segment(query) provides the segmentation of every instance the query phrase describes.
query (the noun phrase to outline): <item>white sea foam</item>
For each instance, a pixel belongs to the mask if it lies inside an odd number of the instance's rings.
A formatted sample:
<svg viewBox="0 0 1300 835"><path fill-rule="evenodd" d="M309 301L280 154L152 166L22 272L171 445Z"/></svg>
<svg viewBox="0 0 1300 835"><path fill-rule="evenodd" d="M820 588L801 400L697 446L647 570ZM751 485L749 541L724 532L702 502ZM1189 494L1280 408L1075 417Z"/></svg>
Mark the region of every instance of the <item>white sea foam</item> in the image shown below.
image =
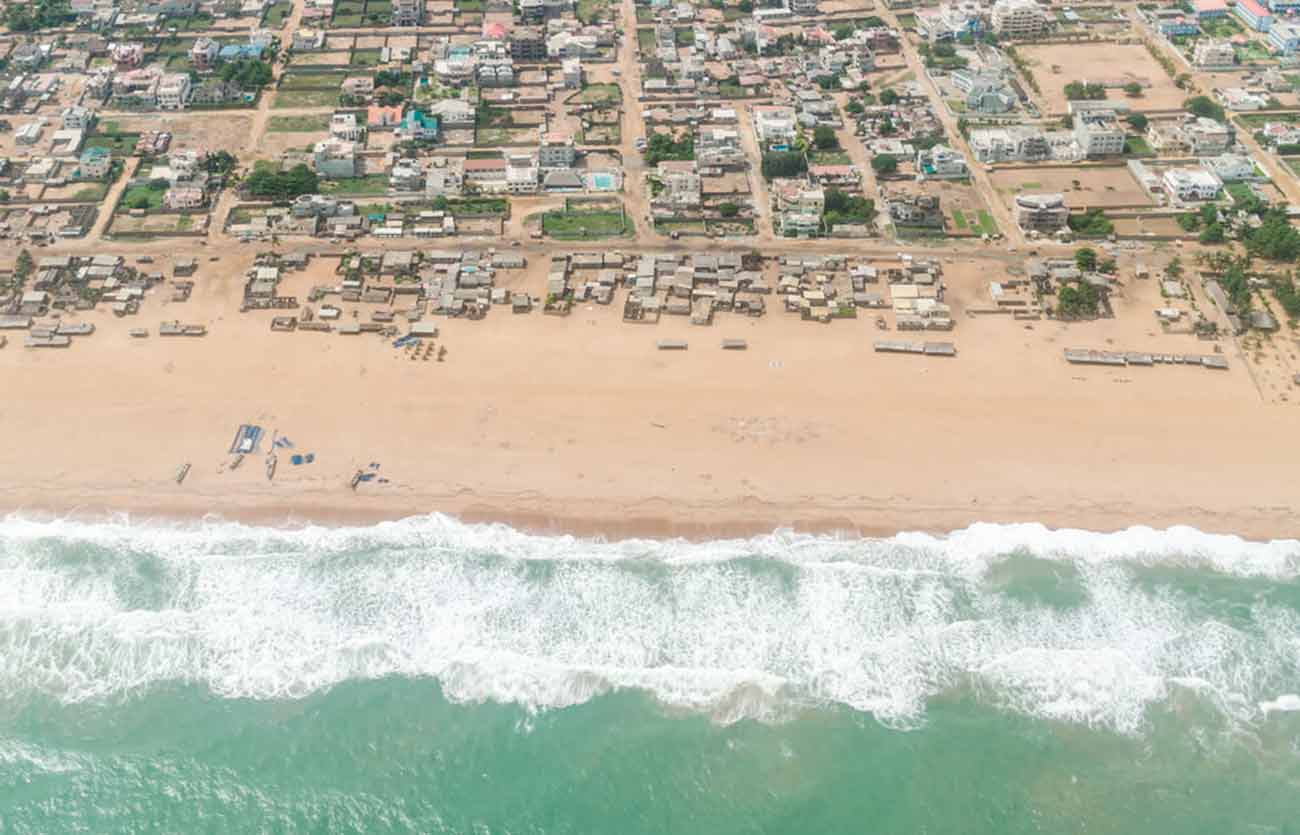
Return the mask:
<svg viewBox="0 0 1300 835"><path fill-rule="evenodd" d="M1138 731L1148 706L1167 697L1170 685L1193 681L1220 710L1242 716L1279 709L1266 695L1300 688L1300 618L1294 610L1255 602L1242 622L1221 623L1170 589L1132 583L1133 566L1173 563L1227 575L1293 583L1300 572L1300 542L1255 543L1178 528L1162 532L1139 527L1115 535L1051 530L1035 525L977 525L946 537L911 534L873 541L777 533L747 540L702 543L638 540L615 542L526 535L504 526L466 525L434 515L363 528L268 528L211 520L193 524L142 524L123 517L99 524L11 517L0 523L0 700L20 700L39 695L74 703L128 696L165 681L196 682L225 697L297 698L349 680L397 676L436 678L452 700L513 702L535 710L576 705L615 689L639 688L673 707L707 712L723 722L747 717L776 718L803 704L838 703L904 726L923 720L928 699L968 686L990 703L1033 716ZM1002 593L986 577L1012 551L1070 564L1083 596L1069 607L1039 604Z"/></svg>

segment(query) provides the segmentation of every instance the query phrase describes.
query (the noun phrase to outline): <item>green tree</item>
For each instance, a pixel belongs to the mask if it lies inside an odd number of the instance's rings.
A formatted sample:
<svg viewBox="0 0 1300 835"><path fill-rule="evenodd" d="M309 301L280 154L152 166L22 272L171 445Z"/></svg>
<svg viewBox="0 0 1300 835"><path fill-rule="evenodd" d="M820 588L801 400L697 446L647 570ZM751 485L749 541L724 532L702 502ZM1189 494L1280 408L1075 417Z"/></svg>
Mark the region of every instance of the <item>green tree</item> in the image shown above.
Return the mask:
<svg viewBox="0 0 1300 835"><path fill-rule="evenodd" d="M1126 95L1134 98L1142 96L1143 90L1142 85L1135 81L1132 81L1127 83L1122 87Z"/></svg>
<svg viewBox="0 0 1300 835"><path fill-rule="evenodd" d="M1178 279L1183 275L1184 271L1180 258L1176 256L1166 265L1164 272L1170 279Z"/></svg>
<svg viewBox="0 0 1300 835"><path fill-rule="evenodd" d="M850 100L846 105L846 111L850 114L856 115L864 112L865 108L861 101L855 98Z"/></svg>
<svg viewBox="0 0 1300 835"><path fill-rule="evenodd" d="M1075 262L1077 267L1082 271L1088 272L1095 271L1097 266L1097 256L1095 251L1087 247L1076 249L1075 256Z"/></svg>
<svg viewBox="0 0 1300 835"><path fill-rule="evenodd" d="M895 173L898 167L898 161L893 155L887 154L876 154L871 161L871 165L874 171L880 175L889 175Z"/></svg>
<svg viewBox="0 0 1300 835"><path fill-rule="evenodd" d="M835 130L831 127L826 125L818 125L814 130L814 143L817 149L822 150L829 150L837 148L839 145Z"/></svg>
<svg viewBox="0 0 1300 835"><path fill-rule="evenodd" d="M854 27L850 24L845 23L836 26L833 31L834 38L838 41L843 41L853 36L854 32Z"/></svg>
<svg viewBox="0 0 1300 835"><path fill-rule="evenodd" d="M1134 113L1127 116L1126 121L1138 134L1145 133L1149 123L1149 119L1145 115L1138 113Z"/></svg>
<svg viewBox="0 0 1300 835"><path fill-rule="evenodd" d="M1226 239L1226 235L1223 228L1218 222L1207 225L1201 232L1198 239L1201 244L1211 245L1224 243Z"/></svg>
<svg viewBox="0 0 1300 835"><path fill-rule="evenodd" d="M734 218L739 214L740 208L738 205L732 202L724 202L718 206L719 214L724 218Z"/></svg>
<svg viewBox="0 0 1300 835"><path fill-rule="evenodd" d="M802 153L795 151L769 152L763 155L761 167L763 176L768 179L796 177L807 172L807 160Z"/></svg>
<svg viewBox="0 0 1300 835"><path fill-rule="evenodd" d="M1183 103L1184 109L1198 116L1213 119L1217 121L1223 121L1225 117L1224 108L1206 96L1200 95L1188 99Z"/></svg>
<svg viewBox="0 0 1300 835"><path fill-rule="evenodd" d="M1261 224L1243 235L1242 239L1249 254L1270 260L1285 261L1293 261L1300 257L1300 233L1291 225L1284 211L1271 209L1264 213Z"/></svg>
<svg viewBox="0 0 1300 835"><path fill-rule="evenodd" d="M887 88L882 90L879 96L880 103L887 106L891 106L899 101L900 95L891 88Z"/></svg>

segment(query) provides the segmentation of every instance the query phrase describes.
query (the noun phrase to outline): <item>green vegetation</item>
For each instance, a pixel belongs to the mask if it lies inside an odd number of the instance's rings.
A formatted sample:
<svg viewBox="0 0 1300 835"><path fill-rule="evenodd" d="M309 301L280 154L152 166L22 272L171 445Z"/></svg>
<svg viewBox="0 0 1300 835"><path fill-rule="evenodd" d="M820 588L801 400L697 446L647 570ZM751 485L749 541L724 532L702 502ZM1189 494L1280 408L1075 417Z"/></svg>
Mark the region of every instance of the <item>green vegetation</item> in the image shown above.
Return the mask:
<svg viewBox="0 0 1300 835"><path fill-rule="evenodd" d="M1097 256L1095 250L1086 247L1075 250L1075 263L1079 270L1087 272L1094 271L1097 266Z"/></svg>
<svg viewBox="0 0 1300 835"><path fill-rule="evenodd" d="M1101 100L1106 98L1106 90L1102 84L1097 83L1073 81L1066 84L1064 88L1065 97L1069 100L1075 101L1080 100Z"/></svg>
<svg viewBox="0 0 1300 835"><path fill-rule="evenodd" d="M259 60L239 60L223 64L220 68L218 75L224 81L232 81L238 84L245 90L257 90L270 83L273 77L271 66L267 63Z"/></svg>
<svg viewBox="0 0 1300 835"><path fill-rule="evenodd" d="M227 175L233 172L237 165L237 160L233 154L224 150L208 152L203 158L201 164L204 171L212 175L221 176Z"/></svg>
<svg viewBox="0 0 1300 835"><path fill-rule="evenodd" d="M1149 119L1145 115L1138 113L1131 113L1126 118L1127 123L1138 133L1145 133L1149 124Z"/></svg>
<svg viewBox="0 0 1300 835"><path fill-rule="evenodd" d="M299 164L286 171L282 171L270 163L259 161L245 181L245 186L251 195L282 201L290 200L301 195L319 193L319 178L306 164Z"/></svg>
<svg viewBox="0 0 1300 835"><path fill-rule="evenodd" d="M382 61L382 50L377 48L364 48L362 49L354 49L351 54L350 63L354 66L363 67L376 66Z"/></svg>
<svg viewBox="0 0 1300 835"><path fill-rule="evenodd" d="M1061 318L1070 319L1093 318L1097 316L1100 310L1101 295L1099 289L1087 282L1079 282L1075 284L1064 285L1059 288L1057 294L1057 315Z"/></svg>
<svg viewBox="0 0 1300 835"><path fill-rule="evenodd" d="M272 105L273 109L332 107L338 105L340 96L337 88L329 89L286 89L282 88L277 91Z"/></svg>
<svg viewBox="0 0 1300 835"><path fill-rule="evenodd" d="M621 88L616 84L588 84L579 92L569 97L566 102L573 103L580 103L597 105L614 104L621 102L622 96Z"/></svg>
<svg viewBox="0 0 1300 835"><path fill-rule="evenodd" d="M582 240L615 237L627 234L632 231L632 226L621 209L615 210L606 209L578 210L567 208L562 211L544 212L542 219L542 230L547 235L559 239Z"/></svg>
<svg viewBox="0 0 1300 835"><path fill-rule="evenodd" d="M825 207L823 217L823 222L828 231L835 226L841 224L866 224L871 222L876 213L874 201L861 196L850 195L837 189L828 189L825 194Z"/></svg>
<svg viewBox="0 0 1300 835"><path fill-rule="evenodd" d="M578 0L576 11L576 15L580 21L586 24L591 24L597 21L600 16L601 11L607 8L609 0Z"/></svg>
<svg viewBox="0 0 1300 835"><path fill-rule="evenodd" d="M1290 223L1285 213L1280 210L1269 210L1264 213L1261 226L1246 231L1241 237L1248 253L1254 256L1277 261L1293 261L1300 256L1300 233Z"/></svg>
<svg viewBox="0 0 1300 835"><path fill-rule="evenodd" d="M807 172L807 160L801 152L795 151L787 151L785 152L768 152L763 154L761 166L762 175L767 179L797 177Z"/></svg>
<svg viewBox="0 0 1300 835"><path fill-rule="evenodd" d="M1075 234L1087 236L1104 236L1113 233L1113 223L1106 218L1102 210L1094 208L1082 214L1072 214L1068 219L1068 226Z"/></svg>
<svg viewBox="0 0 1300 835"><path fill-rule="evenodd" d="M724 202L718 206L718 211L722 218L733 218L737 216L741 208L736 204L732 202Z"/></svg>
<svg viewBox="0 0 1300 835"><path fill-rule="evenodd" d="M1292 319L1300 318L1300 293L1293 276L1284 274L1272 277L1270 284L1279 302L1286 314Z"/></svg>
<svg viewBox="0 0 1300 835"><path fill-rule="evenodd" d="M1122 89L1128 97L1134 98L1143 96L1143 90L1142 85L1135 81L1132 81L1125 84Z"/></svg>
<svg viewBox="0 0 1300 835"><path fill-rule="evenodd" d="M818 125L814 130L813 139L815 147L820 150L826 151L835 149L839 147L839 142L835 131L832 127L825 125Z"/></svg>
<svg viewBox="0 0 1300 835"><path fill-rule="evenodd" d="M58 28L75 21L76 16L71 12L66 0L38 0L34 3L22 4L12 2L7 5L4 16L4 21L10 32L30 32Z"/></svg>
<svg viewBox="0 0 1300 835"><path fill-rule="evenodd" d="M264 27L277 29L281 27L290 14L292 9L292 3L287 0L279 0L266 9L263 15L262 22Z"/></svg>
<svg viewBox="0 0 1300 835"><path fill-rule="evenodd" d="M1211 118L1221 122L1225 120L1225 112L1223 107L1206 96L1202 95L1186 99L1183 104L1184 109L1197 116Z"/></svg>
<svg viewBox="0 0 1300 835"><path fill-rule="evenodd" d="M878 154L872 157L871 164L872 169L879 175L890 175L896 173L898 166L898 161L895 156L888 154Z"/></svg>
<svg viewBox="0 0 1300 835"><path fill-rule="evenodd" d="M121 156L128 156L134 153L135 144L140 138L140 133L109 133L103 131L104 125L100 124L101 130L88 138L85 143L85 148L101 147L106 148L116 157Z"/></svg>
<svg viewBox="0 0 1300 835"><path fill-rule="evenodd" d="M289 116L271 116L267 124L267 132L274 133L317 132L327 130L330 122L330 114L313 114L309 115Z"/></svg>
<svg viewBox="0 0 1300 835"><path fill-rule="evenodd" d="M670 135L662 133L655 133L649 137L644 155L647 166L654 167L662 161L674 160L678 161L693 160L695 155L693 137L689 133L679 140L674 140Z"/></svg>
<svg viewBox="0 0 1300 835"><path fill-rule="evenodd" d="M319 193L339 196L367 196L383 194L388 190L388 179L386 175L379 173L359 177L322 181L319 185Z"/></svg>
<svg viewBox="0 0 1300 835"><path fill-rule="evenodd" d="M1130 155L1150 155L1154 153L1148 142L1142 136L1128 136L1125 138L1124 153Z"/></svg>
<svg viewBox="0 0 1300 835"><path fill-rule="evenodd" d="M879 100L882 105L891 106L899 101L900 97L898 93L891 88L886 88L879 94Z"/></svg>
<svg viewBox="0 0 1300 835"><path fill-rule="evenodd" d="M72 195L72 200L78 202L97 202L103 198L108 188L107 184L101 183L80 189Z"/></svg>
<svg viewBox="0 0 1300 835"><path fill-rule="evenodd" d="M949 43L938 43L932 47L926 43L921 43L919 48L927 68L940 69L949 71L968 67L968 60L958 55L955 46Z"/></svg>
<svg viewBox="0 0 1300 835"><path fill-rule="evenodd" d="M164 196L168 188L168 182L164 179L152 180L129 187L121 198L120 205L128 209L156 210L162 208Z"/></svg>

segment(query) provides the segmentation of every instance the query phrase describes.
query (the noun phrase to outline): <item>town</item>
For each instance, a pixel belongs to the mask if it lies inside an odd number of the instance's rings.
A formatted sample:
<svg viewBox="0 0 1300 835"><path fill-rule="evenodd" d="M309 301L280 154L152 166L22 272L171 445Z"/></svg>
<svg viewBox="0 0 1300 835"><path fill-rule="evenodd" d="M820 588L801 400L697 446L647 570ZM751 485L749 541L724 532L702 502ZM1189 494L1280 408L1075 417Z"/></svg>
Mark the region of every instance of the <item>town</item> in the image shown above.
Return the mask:
<svg viewBox="0 0 1300 835"><path fill-rule="evenodd" d="M375 334L387 344L439 338L439 322L610 309L612 326L685 324L646 348L750 347L730 331L772 316L855 329L871 351L962 359L994 330L1022 330L1070 366L1180 364L1246 374L1265 403L1295 402L1300 293L1291 270L1300 252L1300 3L1276 0L1064 4L1017 0L923 4L904 0L620 0L10 0L0 41L0 239L0 348L71 348L100 339L220 338L226 312L296 339Z"/></svg>

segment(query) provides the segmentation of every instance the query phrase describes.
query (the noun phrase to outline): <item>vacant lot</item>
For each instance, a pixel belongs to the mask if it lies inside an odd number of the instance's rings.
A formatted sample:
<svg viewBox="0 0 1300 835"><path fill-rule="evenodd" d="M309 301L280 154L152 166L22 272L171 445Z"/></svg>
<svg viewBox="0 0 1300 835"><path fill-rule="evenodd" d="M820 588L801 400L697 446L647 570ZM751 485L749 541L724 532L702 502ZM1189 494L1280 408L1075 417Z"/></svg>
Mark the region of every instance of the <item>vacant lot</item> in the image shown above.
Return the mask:
<svg viewBox="0 0 1300 835"><path fill-rule="evenodd" d="M328 130L330 121L330 114L317 114L290 116L274 116L269 119L267 130L272 133L281 132L291 133L318 132Z"/></svg>
<svg viewBox="0 0 1300 835"><path fill-rule="evenodd" d="M559 239L595 239L621 236L631 231L631 224L625 217L621 210L576 210L548 212L542 216L542 230L548 236Z"/></svg>
<svg viewBox="0 0 1300 835"><path fill-rule="evenodd" d="M1100 208L1114 208L1126 206L1151 206L1152 202L1125 167L1051 167L1042 166L1027 169L997 170L990 174L991 180L1006 204L1011 207L1017 192L1044 193L1062 193L1071 208L1095 207Z"/></svg>
<svg viewBox="0 0 1300 835"><path fill-rule="evenodd" d="M278 91L272 105L273 109L293 109L318 107L323 108L336 106L339 102L340 90L336 89L306 89L290 90L282 89Z"/></svg>
<svg viewBox="0 0 1300 835"><path fill-rule="evenodd" d="M1081 43L1076 44L1026 45L1017 47L1018 52L1026 60L1041 91L1036 97L1048 113L1059 114L1066 112L1065 84L1074 81L1114 84L1116 89L1107 89L1107 99L1125 102L1136 110L1177 108L1188 95L1178 88L1142 44ZM1130 99L1117 87L1129 81L1137 81L1144 86L1143 96Z"/></svg>

